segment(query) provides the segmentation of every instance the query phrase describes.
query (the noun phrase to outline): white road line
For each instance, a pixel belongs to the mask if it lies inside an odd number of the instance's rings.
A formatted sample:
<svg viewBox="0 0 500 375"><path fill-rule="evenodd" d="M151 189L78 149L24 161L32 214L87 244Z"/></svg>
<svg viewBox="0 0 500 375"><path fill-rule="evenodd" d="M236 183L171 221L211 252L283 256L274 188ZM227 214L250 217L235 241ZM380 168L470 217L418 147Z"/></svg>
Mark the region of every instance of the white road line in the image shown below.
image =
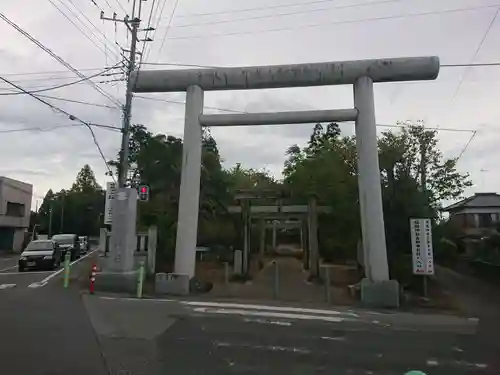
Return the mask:
<svg viewBox="0 0 500 375"><path fill-rule="evenodd" d="M291 322L285 321L268 320L264 319L253 319L248 318L244 319L244 322L253 323L267 324L271 324L283 326L291 326L292 324Z"/></svg>
<svg viewBox="0 0 500 375"><path fill-rule="evenodd" d="M15 265L7 268L1 269L0 268L0 272L6 271L9 270L16 268L17 268L17 264Z"/></svg>
<svg viewBox="0 0 500 375"><path fill-rule="evenodd" d="M214 343L216 347L241 347L253 349L284 352L288 352L300 354L309 354L310 350L302 348L290 347L279 346L271 345L267 346L263 345L257 345L241 343L232 343L215 341Z"/></svg>
<svg viewBox="0 0 500 375"><path fill-rule="evenodd" d="M40 288L45 286L46 284L47 286L47 282L35 282L31 284L27 287L30 288Z"/></svg>
<svg viewBox="0 0 500 375"><path fill-rule="evenodd" d="M12 288L16 286L16 284L0 284L0 290L5 289L7 289Z"/></svg>
<svg viewBox="0 0 500 375"><path fill-rule="evenodd" d="M39 282L39 284L44 284L45 286L48 282L50 280L64 271L64 267L56 271ZM72 266L77 263L81 261L89 256L96 251L98 250L96 249L94 250L93 250L82 257L70 263L70 266Z"/></svg>
<svg viewBox="0 0 500 375"><path fill-rule="evenodd" d="M16 275L20 276L27 275L40 274L44 274L54 272L52 271L30 271L26 272L8 272L0 273L0 276L9 276Z"/></svg>
<svg viewBox="0 0 500 375"><path fill-rule="evenodd" d="M254 305L250 304L224 303L211 302L190 301L180 301L184 304L190 306L204 307L221 308L232 308L254 310L266 310L270 311L291 312L310 314L331 315L343 315L347 316L358 317L358 314L350 312L344 312L332 310L318 309L302 308L279 306Z"/></svg>
<svg viewBox="0 0 500 375"><path fill-rule="evenodd" d="M266 317L281 318L291 319L310 320L318 320L330 322L341 322L345 319L337 317L316 315L297 314L287 313L282 313L267 311L253 311L249 310L229 309L223 309L200 307L198 308L193 308L193 311L198 312L204 313L221 314L229 315L250 316Z"/></svg>

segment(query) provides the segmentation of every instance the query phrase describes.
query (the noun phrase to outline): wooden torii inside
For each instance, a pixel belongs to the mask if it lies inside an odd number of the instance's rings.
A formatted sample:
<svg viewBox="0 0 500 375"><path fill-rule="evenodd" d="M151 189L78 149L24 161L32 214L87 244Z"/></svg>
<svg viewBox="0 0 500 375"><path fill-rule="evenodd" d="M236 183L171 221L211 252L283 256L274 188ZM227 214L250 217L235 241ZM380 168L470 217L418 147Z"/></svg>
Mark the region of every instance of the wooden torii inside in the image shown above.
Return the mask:
<svg viewBox="0 0 500 375"><path fill-rule="evenodd" d="M266 228L271 228L273 232L273 248L276 248L276 234L278 228L298 228L300 232L301 247L304 253L303 260L304 269L309 270L311 277L319 277L318 214L331 212L331 208L327 206L317 206L315 197L311 197L307 205L282 204L287 197L286 191L274 188L253 188L251 189L238 189L235 195L235 201L239 204L227 207L229 213L242 215L243 227L243 250L242 273L248 273L250 257L252 220L257 220L259 224L259 259L263 258L265 252ZM262 200L273 202L270 204L266 203L252 204L255 200Z"/></svg>

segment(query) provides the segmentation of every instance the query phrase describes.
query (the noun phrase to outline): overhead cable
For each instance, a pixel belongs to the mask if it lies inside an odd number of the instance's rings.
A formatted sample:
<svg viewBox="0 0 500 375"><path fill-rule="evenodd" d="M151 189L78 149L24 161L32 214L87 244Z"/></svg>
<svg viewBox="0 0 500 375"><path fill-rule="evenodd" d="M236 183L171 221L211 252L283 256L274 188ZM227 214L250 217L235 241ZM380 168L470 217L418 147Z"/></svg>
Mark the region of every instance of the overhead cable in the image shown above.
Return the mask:
<svg viewBox="0 0 500 375"><path fill-rule="evenodd" d="M56 112L66 115L70 120L75 120L84 125L88 128L92 136L94 144L95 144L98 150L100 155L104 162L109 173L112 173L107 161L100 146L90 123L86 122L62 109L40 98L25 90L21 87L5 78L0 76L0 80L1 80L11 85L17 89L24 92L32 97L38 101L44 104Z"/></svg>
<svg viewBox="0 0 500 375"><path fill-rule="evenodd" d="M49 49L39 41L8 18L2 13L0 13L0 18L10 25L40 48L51 56L64 66L73 72L78 76L83 79L88 78L81 73L60 57ZM86 82L102 95L109 99L110 101L114 102L117 106L121 107L122 104L115 98L106 92L96 84L90 80L86 80Z"/></svg>

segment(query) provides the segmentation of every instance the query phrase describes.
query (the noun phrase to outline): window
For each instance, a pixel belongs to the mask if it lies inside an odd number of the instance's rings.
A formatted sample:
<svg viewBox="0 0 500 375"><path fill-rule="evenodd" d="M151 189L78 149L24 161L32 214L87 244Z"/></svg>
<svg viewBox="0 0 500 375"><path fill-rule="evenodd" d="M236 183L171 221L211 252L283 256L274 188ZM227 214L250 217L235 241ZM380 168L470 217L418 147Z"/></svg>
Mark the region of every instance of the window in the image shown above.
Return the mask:
<svg viewBox="0 0 500 375"><path fill-rule="evenodd" d="M492 219L491 214L487 213L480 213L479 215L478 213L479 221L479 227L482 228L487 228L491 226L492 224Z"/></svg>
<svg viewBox="0 0 500 375"><path fill-rule="evenodd" d="M24 217L25 208L24 204L12 202L7 202L6 209L6 216L19 217Z"/></svg>

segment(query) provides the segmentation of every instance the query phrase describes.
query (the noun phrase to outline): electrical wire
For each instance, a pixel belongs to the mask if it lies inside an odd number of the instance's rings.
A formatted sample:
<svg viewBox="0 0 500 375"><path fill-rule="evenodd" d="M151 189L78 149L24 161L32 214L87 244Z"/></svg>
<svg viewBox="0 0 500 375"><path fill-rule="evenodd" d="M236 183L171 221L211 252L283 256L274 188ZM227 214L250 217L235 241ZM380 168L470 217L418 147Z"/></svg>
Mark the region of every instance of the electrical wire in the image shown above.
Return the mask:
<svg viewBox="0 0 500 375"><path fill-rule="evenodd" d="M162 102L173 104L185 105L186 103L182 101L178 101L159 98L148 97L146 96L136 95L133 97L142 99L147 100ZM204 108L213 110L217 110L225 112L234 113L246 113L248 112L235 110L220 108L216 107L204 106Z"/></svg>
<svg viewBox="0 0 500 375"><path fill-rule="evenodd" d="M74 26L93 44L102 52L106 54L106 50L104 49L100 46L79 27L70 17L51 0L47 0ZM80 21L80 23L91 33L89 34L93 35L100 43L107 44L101 40L79 17L73 13L73 12L66 4L61 1L63 0L59 0L62 5L66 7L75 18ZM114 57L117 57L116 53Z"/></svg>
<svg viewBox="0 0 500 375"><path fill-rule="evenodd" d="M157 22L153 32L152 38L154 41L158 28L159 24L160 24L167 0L163 0L163 2ZM151 50L151 48L147 50L147 51L145 59L147 60L148 57ZM155 11L155 15L157 12L158 7L159 5L159 1L157 4L157 8Z"/></svg>
<svg viewBox="0 0 500 375"><path fill-rule="evenodd" d="M152 4L150 10L148 21L146 28L146 32L143 44L143 46L140 57L139 70L140 68L140 63L142 63L142 59L143 60L146 47L148 41L148 37L151 26L152 19L153 15L154 7L156 0L152 0ZM158 6L158 5L157 5L156 10L157 12Z"/></svg>
<svg viewBox="0 0 500 375"><path fill-rule="evenodd" d="M466 132L470 133L470 132L474 133L478 131L477 130L467 129L449 128L433 127L427 127L426 125L425 130L443 131L454 132ZM396 125L380 124L376 124L377 127L399 128L408 128L417 127L419 126L403 125Z"/></svg>
<svg viewBox="0 0 500 375"><path fill-rule="evenodd" d="M168 33L177 9L179 2L179 0L176 0L165 31L164 36L163 36L159 51L158 52L157 60L160 58L161 52L163 48L165 42L167 38Z"/></svg>
<svg viewBox="0 0 500 375"><path fill-rule="evenodd" d="M184 105L187 103L180 101L170 100L166 99L149 97L145 96L137 95L134 97L146 100L156 101L169 103L174 104ZM451 132L470 132L474 133L478 130L467 129L451 128L446 128L426 127L426 130L446 131ZM217 107L205 106L203 108L225 112L234 113L247 114L248 112ZM407 128L412 126L404 125L382 124L376 124L377 127L400 128ZM347 122L352 122L351 120Z"/></svg>
<svg viewBox="0 0 500 375"><path fill-rule="evenodd" d="M500 12L500 6L496 11L493 17L483 35L470 61L470 63L472 63L476 57L484 43L496 20ZM454 93L452 100L455 100L468 72L467 68L462 75L460 79L457 87Z"/></svg>
<svg viewBox="0 0 500 375"><path fill-rule="evenodd" d="M112 68L108 68L96 74L89 76L86 77L79 80L51 87L35 90L29 92L32 93L44 92L54 90L73 85L78 84L99 76L104 73L112 69L114 69L114 67ZM26 94L23 92L15 92L13 93L0 93L1 96L22 95ZM14 82L16 81L11 81Z"/></svg>
<svg viewBox="0 0 500 375"><path fill-rule="evenodd" d="M193 27L207 25L230 23L245 21L257 20L282 17L304 14L320 12L331 10L347 9L365 7L383 4L398 3L405 2L409 0L384 0L382 1L375 1L358 4L344 5L340 5L306 10L283 13L274 14L268 15L263 15L240 18L225 20L220 20L198 23L183 24L172 27L176 29L180 28Z"/></svg>
<svg viewBox="0 0 500 375"><path fill-rule="evenodd" d="M177 17L180 18L189 18L196 17L211 16L225 14L232 14L236 13L263 10L267 10L281 8L293 7L302 6L306 6L314 4L325 3L330 3L338 0L315 0L308 2L302 2L283 4L274 5L261 7L248 8L231 10L225 11L212 12L202 13L192 13L182 14Z"/></svg>
<svg viewBox="0 0 500 375"><path fill-rule="evenodd" d="M3 77L16 76L34 75L51 74L72 74L72 72L65 70L59 70L55 71L44 71L32 72L12 73L0 73L0 75L5 76ZM81 72L86 71L100 71L104 69L101 67L99 68L91 68L77 69Z"/></svg>
<svg viewBox="0 0 500 375"><path fill-rule="evenodd" d="M489 63L474 63L454 64L443 64L439 66L442 68L446 68L465 67L485 67L496 66L500 66L500 62L493 62Z"/></svg>
<svg viewBox="0 0 500 375"><path fill-rule="evenodd" d="M458 162L466 151L469 146L475 137L477 133L477 131L474 131L473 133L464 147L460 153L456 160L456 162Z"/></svg>
<svg viewBox="0 0 500 375"><path fill-rule="evenodd" d="M83 124L67 124L65 125L56 125L49 127L45 128L37 127L33 127L17 129L6 129L4 130L0 129L0 133L4 134L7 133L15 133L20 132L31 131L48 132L62 128L68 128L84 126ZM121 132L121 128L111 126L89 123L89 125L94 127Z"/></svg>
<svg viewBox="0 0 500 375"><path fill-rule="evenodd" d="M87 77L81 73L60 57L49 49L39 41L28 33L15 23L8 18L2 13L0 13L0 18L10 25L44 51L68 69L75 73L79 77L83 79ZM102 95L109 99L110 101L114 102L117 106L121 107L122 105L118 100L107 93L96 84L90 80L86 80L86 82Z"/></svg>
<svg viewBox="0 0 500 375"><path fill-rule="evenodd" d="M203 65L189 64L176 63L156 62L143 62L139 64L142 65L161 66L168 66L187 67L206 68L213 69L220 68L222 67L212 66Z"/></svg>
<svg viewBox="0 0 500 375"><path fill-rule="evenodd" d="M67 102L85 105L104 108L115 110L120 110L119 108L112 106L102 104L83 101L76 100L72 99L53 97L55 96L43 95L36 95L36 96L49 99Z"/></svg>
<svg viewBox="0 0 500 375"><path fill-rule="evenodd" d="M500 4L493 4L495 5L490 5L467 7L438 11L432 11L409 14L401 15L385 16L353 20L341 21L327 22L305 25L301 25L289 27L272 28L248 31L240 31L224 33L215 33L190 36L176 36L168 38L173 39L179 40L184 39L205 39L210 38L243 35L267 33L298 30L302 29L322 27L336 25L340 25L358 23L383 21L397 19L401 19L434 15L448 14L453 13L464 12L474 10L496 8L500 7Z"/></svg>
<svg viewBox="0 0 500 375"><path fill-rule="evenodd" d="M97 148L101 157L103 160L109 173L113 173L112 172L109 166L101 148L98 142L94 132L91 125L77 117L58 107L40 98L25 90L21 87L5 78L0 76L0 80L11 85L17 89L24 92L32 97L36 100L44 104L56 112L66 115L69 119L78 121L79 122L87 127L92 135L93 141Z"/></svg>
<svg viewBox="0 0 500 375"><path fill-rule="evenodd" d="M83 12L76 6L72 0L67 0L73 7L77 12L81 14L94 29L102 36L104 40L103 44L107 44L105 43L108 42L115 48L116 48L115 44L107 38L105 34L86 16L84 12ZM80 18L76 15L74 16L78 19ZM58 0L62 3L63 3L63 0ZM80 20L82 24L84 23Z"/></svg>

